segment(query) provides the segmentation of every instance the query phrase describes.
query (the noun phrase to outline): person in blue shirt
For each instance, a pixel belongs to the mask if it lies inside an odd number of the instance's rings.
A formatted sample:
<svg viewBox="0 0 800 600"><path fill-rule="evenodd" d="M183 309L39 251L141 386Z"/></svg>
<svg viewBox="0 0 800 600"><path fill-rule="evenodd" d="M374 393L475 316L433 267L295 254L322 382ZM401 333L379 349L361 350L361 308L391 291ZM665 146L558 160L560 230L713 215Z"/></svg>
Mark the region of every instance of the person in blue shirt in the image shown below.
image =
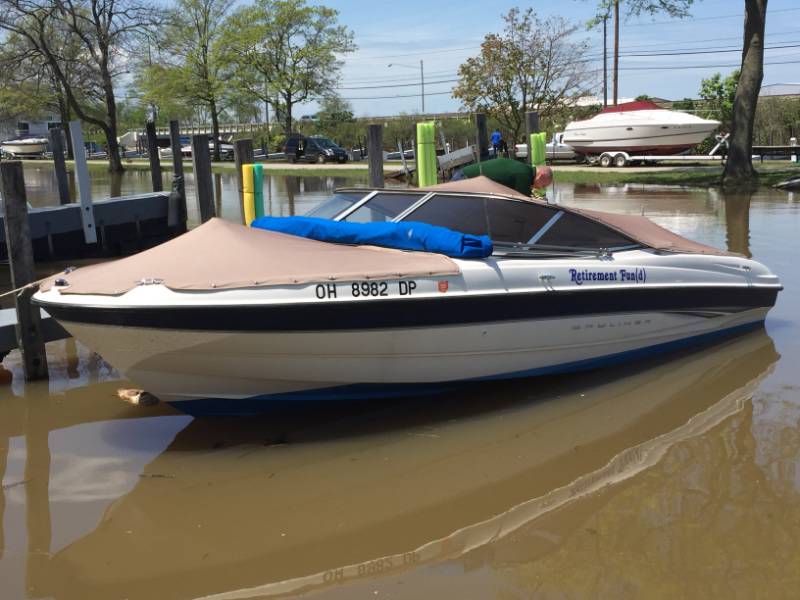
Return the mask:
<svg viewBox="0 0 800 600"><path fill-rule="evenodd" d="M501 145L502 139L502 135L499 129L495 129L491 136L490 140L493 150L493 155L496 159L499 155L499 150Z"/></svg>

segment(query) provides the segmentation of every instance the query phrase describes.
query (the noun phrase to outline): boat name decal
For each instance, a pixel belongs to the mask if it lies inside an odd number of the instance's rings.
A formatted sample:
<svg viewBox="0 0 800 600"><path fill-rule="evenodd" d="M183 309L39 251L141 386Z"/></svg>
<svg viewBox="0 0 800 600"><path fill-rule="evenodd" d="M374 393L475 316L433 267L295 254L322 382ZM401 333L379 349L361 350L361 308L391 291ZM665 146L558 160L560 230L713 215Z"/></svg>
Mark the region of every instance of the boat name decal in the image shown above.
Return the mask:
<svg viewBox="0 0 800 600"><path fill-rule="evenodd" d="M340 293L345 294L347 290L352 298L378 297L386 297L392 295L409 296L414 293L418 286L417 282L413 280L402 280L397 282L375 281L354 282L351 284L317 284L314 289L315 297L320 300L329 299L337 299Z"/></svg>
<svg viewBox="0 0 800 600"><path fill-rule="evenodd" d="M610 281L638 283L645 283L647 278L646 271L644 268L637 267L633 269L620 269L616 271L594 271L586 269L579 270L574 268L569 269L570 279L574 284L581 285L587 281Z"/></svg>

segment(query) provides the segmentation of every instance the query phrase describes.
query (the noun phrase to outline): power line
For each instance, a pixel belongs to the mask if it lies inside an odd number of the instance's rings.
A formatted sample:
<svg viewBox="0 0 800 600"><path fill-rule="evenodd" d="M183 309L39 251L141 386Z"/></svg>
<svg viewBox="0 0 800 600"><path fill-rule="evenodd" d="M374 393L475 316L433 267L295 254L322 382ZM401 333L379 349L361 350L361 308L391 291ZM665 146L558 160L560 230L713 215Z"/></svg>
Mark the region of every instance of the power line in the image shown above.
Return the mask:
<svg viewBox="0 0 800 600"><path fill-rule="evenodd" d="M376 89L404 87L419 87L422 83L418 81L415 83L393 84L372 86L346 87L338 87L333 89L346 90ZM444 83L453 83L459 81L459 79L445 79L447 80L430 81L426 80L424 85L432 85Z"/></svg>
<svg viewBox="0 0 800 600"><path fill-rule="evenodd" d="M633 27L653 26L654 25L682 24L700 21L718 20L730 18L743 18L745 14L741 13L736 14L720 15L705 17L697 17L678 21L674 20L666 21L660 21L645 23L626 24L626 28ZM800 11L800 8L791 8L787 9L781 9L768 11L768 15L772 15L776 13L783 13L787 12Z"/></svg>

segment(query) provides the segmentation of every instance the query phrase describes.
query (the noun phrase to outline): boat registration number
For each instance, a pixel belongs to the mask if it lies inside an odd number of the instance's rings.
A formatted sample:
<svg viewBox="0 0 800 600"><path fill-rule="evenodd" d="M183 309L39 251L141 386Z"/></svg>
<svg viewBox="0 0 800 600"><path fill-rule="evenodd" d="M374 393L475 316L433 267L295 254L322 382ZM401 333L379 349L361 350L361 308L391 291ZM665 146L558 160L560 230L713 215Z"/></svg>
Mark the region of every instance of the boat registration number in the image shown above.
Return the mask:
<svg viewBox="0 0 800 600"><path fill-rule="evenodd" d="M335 299L343 297L361 298L399 296L410 296L417 290L417 282L413 280L389 281L373 281L355 282L347 284L319 284L315 286L314 291L316 299Z"/></svg>

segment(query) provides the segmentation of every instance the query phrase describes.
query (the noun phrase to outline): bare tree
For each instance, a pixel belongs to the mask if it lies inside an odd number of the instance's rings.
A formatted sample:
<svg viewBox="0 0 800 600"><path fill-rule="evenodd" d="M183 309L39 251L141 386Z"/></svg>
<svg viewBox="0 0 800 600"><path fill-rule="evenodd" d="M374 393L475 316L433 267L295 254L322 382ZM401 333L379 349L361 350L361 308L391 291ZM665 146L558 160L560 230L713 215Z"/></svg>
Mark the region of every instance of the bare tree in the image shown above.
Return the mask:
<svg viewBox="0 0 800 600"><path fill-rule="evenodd" d="M157 26L160 19L160 11L137 0L0 0L0 28L24 38L40 55L63 90L67 103L81 120L102 130L106 139L110 170L117 172L123 171L117 139L118 130L117 104L114 87L115 79L126 71L125 55L138 36L146 34L147 30ZM78 89L69 73L71 62L63 55L62 47L52 35L54 29L64 31L67 36L76 42L80 50L80 63L91 73L92 81L89 89ZM82 101L93 96L99 100L99 105Z"/></svg>
<svg viewBox="0 0 800 600"><path fill-rule="evenodd" d="M523 12L514 7L504 18L506 25L502 34L489 34L484 38L479 56L470 58L458 68L460 80L452 93L470 110L490 112L505 127L511 131L515 142L519 139L526 111L537 110L542 117L547 117L589 90L593 83L582 58L588 48L585 41L572 42L568 39L578 28L557 16L541 21L531 8Z"/></svg>
<svg viewBox="0 0 800 600"><path fill-rule="evenodd" d="M732 124L728 158L723 175L723 183L727 186L740 186L750 184L756 180L757 174L752 165L752 151L753 129L756 111L763 75L764 36L767 5L767 0L745 0L744 40L741 71L734 100Z"/></svg>

